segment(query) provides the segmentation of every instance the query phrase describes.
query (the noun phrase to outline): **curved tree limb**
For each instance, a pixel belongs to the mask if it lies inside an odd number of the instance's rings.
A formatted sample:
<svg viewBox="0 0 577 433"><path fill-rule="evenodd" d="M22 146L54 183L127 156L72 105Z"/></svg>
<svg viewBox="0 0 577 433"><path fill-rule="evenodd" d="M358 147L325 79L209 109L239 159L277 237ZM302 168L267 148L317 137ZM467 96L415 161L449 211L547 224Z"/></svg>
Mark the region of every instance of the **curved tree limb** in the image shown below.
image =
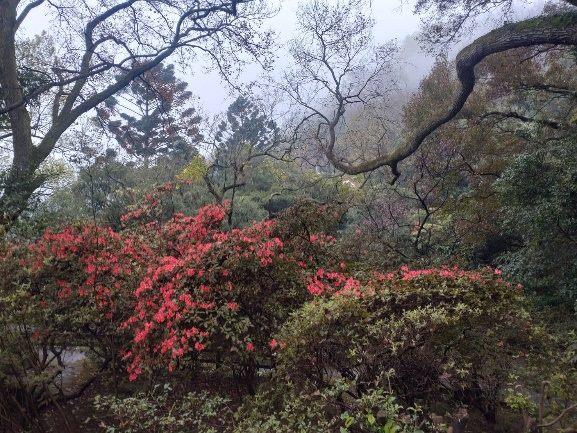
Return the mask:
<svg viewBox="0 0 577 433"><path fill-rule="evenodd" d="M567 407L555 418L551 421L542 423L536 426L536 428L541 429L545 427L549 427L554 425L563 419L567 414L576 409L577 409L577 403L575 403Z"/></svg>
<svg viewBox="0 0 577 433"><path fill-rule="evenodd" d="M26 6L18 16L16 20L16 26L18 29L22 23L30 12L35 8L43 4L46 0L34 0Z"/></svg>
<svg viewBox="0 0 577 433"><path fill-rule="evenodd" d="M545 45L577 46L577 13L572 12L543 16L503 26L477 39L458 53L456 60L456 68L460 87L450 107L445 113L429 122L426 126L412 136L402 145L375 159L357 164L350 163L334 154L333 146L328 146L325 150L326 156L335 167L346 174L353 175L369 172L384 166L390 166L395 179L399 177L398 164L417 151L424 141L436 130L456 117L466 103L474 88L476 80L475 67L488 56L517 48Z"/></svg>
<svg viewBox="0 0 577 433"><path fill-rule="evenodd" d="M526 123L534 123L542 125L554 129L561 129L561 123L545 119L541 119L528 117L520 113L510 110L512 111L493 111L485 113L481 117L482 120L490 118L496 118L497 120L514 119Z"/></svg>

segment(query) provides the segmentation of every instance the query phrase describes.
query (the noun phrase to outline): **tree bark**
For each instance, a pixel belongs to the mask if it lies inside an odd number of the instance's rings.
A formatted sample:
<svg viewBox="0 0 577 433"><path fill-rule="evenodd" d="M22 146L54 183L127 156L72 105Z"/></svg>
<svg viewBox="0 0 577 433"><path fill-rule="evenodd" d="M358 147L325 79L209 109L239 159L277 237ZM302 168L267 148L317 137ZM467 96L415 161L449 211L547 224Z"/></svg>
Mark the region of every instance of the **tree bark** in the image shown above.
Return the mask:
<svg viewBox="0 0 577 433"><path fill-rule="evenodd" d="M11 168L5 179L4 194L0 202L0 207L6 215L0 215L0 225L4 219L10 219L10 208L17 207L18 202L29 197L21 197L20 189L34 180L30 179L30 162L34 149L32 138L31 121L28 109L23 105L7 113L12 134L13 148L13 160ZM16 57L15 34L18 26L17 19L17 10L18 0L4 0L0 5L0 96L6 107L16 104L23 99L23 91L19 81L18 69Z"/></svg>
<svg viewBox="0 0 577 433"><path fill-rule="evenodd" d="M11 130L13 157L11 167L2 179L0 203L0 225L10 226L27 207L29 200L47 179L39 169L53 151L60 137L79 117L127 86L135 78L164 61L177 49L187 45L192 40L197 41L227 28L230 24L225 20L211 30L183 24L196 13L195 18L201 20L212 14L233 14L237 2L203 8L194 2L175 19L173 33L147 56L134 54L134 59L142 57L147 60L139 62L135 67L122 69L122 74L110 85L87 97L83 97L82 92L90 77L109 71L117 65L106 63L95 68L93 60L97 47L109 40L115 39L115 35L101 36L94 40L95 30L113 16L131 7L138 0L126 0L110 7L86 23L84 30L84 50L77 75L42 87L25 96L19 80L15 41L16 32L30 10L42 4L45 0L31 1L18 16L17 9L20 0L0 0L0 115L7 115ZM32 136L30 113L26 105L32 97L48 91L54 87L60 87L53 105L52 124L42 139L35 143ZM58 101L64 94L62 90L65 86L71 86L62 105ZM190 35L193 31L201 33L195 39Z"/></svg>

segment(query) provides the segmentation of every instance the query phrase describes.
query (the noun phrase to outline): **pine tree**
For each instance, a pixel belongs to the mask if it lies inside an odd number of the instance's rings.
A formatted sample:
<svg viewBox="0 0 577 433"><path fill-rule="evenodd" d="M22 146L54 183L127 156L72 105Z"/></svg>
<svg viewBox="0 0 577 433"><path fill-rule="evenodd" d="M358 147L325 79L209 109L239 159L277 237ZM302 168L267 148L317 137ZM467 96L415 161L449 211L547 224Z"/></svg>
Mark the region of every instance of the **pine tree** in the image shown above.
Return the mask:
<svg viewBox="0 0 577 433"><path fill-rule="evenodd" d="M191 104L193 97L191 92L187 90L187 84L175 76L174 65L160 65L146 72L132 83L125 91L109 99L98 111L98 118L114 136L120 146L130 155L142 160L146 166L158 155L176 155L184 159L188 159L197 153L196 145L203 139L199 129L200 117Z"/></svg>

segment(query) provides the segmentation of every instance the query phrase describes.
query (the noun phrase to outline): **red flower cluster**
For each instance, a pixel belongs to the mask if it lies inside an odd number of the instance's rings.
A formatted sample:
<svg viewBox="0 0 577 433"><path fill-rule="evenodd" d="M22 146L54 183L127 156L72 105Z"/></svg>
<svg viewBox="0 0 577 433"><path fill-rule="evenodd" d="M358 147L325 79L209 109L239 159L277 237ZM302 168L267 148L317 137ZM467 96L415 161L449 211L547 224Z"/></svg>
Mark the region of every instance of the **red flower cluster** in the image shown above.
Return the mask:
<svg viewBox="0 0 577 433"><path fill-rule="evenodd" d="M511 288L511 284L504 281L500 277L503 273L498 269L487 268L473 271L464 270L455 266L451 268L447 267L420 269L411 269L407 266L402 266L399 270L385 274L378 272L373 272L372 277L366 279L362 282L352 277L343 274L339 272L327 272L322 268L318 269L314 275L309 278L307 288L310 294L316 296L327 295L331 296L348 295L359 297L366 293L373 293L376 287L382 286L386 282L391 282L395 283L404 282L410 282L419 279L433 276L438 278L452 280L463 279L469 282L480 282L489 280L493 278L497 278L499 282ZM522 286L518 285L517 288L522 290Z"/></svg>
<svg viewBox="0 0 577 433"><path fill-rule="evenodd" d="M345 294L351 294L355 296L361 296L361 285L360 281L352 277L348 277L338 272L327 272L321 267L309 280L307 287L309 293L316 296L326 294L338 295Z"/></svg>
<svg viewBox="0 0 577 433"><path fill-rule="evenodd" d="M57 233L47 230L39 240L28 247L28 253L21 264L30 268L30 279L33 285L37 287L38 298L46 308L57 307L64 302L82 305L93 304L96 308L95 314L103 315L108 320L124 315L124 305L117 305L117 300L122 297L119 293L124 292L127 285L133 284L134 270L147 262L150 251L147 245L134 238L126 239L108 228L90 225L82 227L68 227Z"/></svg>
<svg viewBox="0 0 577 433"><path fill-rule="evenodd" d="M379 281L393 280L400 279L404 281L410 281L420 277L434 275L449 279L465 278L472 281L479 281L488 275L493 274L497 276L501 275L502 271L498 269L492 269L488 268L477 271L469 271L461 269L456 266L452 267L431 268L423 269L411 269L407 266L403 266L396 272L392 272L385 274L374 272L373 274L376 280Z"/></svg>
<svg viewBox="0 0 577 433"><path fill-rule="evenodd" d="M297 308L308 296L306 290L307 269L313 267L312 261L303 262L308 255L300 238L297 243L279 231L274 221L261 221L243 229L222 230L221 225L226 213L226 208L212 205L201 208L195 216L176 215L165 223L154 228L145 223L140 229L145 230L150 244L155 246L154 254L149 256L146 270L134 292L134 312L121 326L134 334L129 353L124 358L130 362L128 369L131 379L136 379L146 366L165 365L171 370L178 365L193 362L203 353L240 357L257 356L265 351L270 354L270 336L278 322L262 315L271 314L268 309L283 308L282 300L291 295L298 299L289 300L290 309ZM301 288L292 294L285 290L285 286ZM309 248L313 242L307 241Z"/></svg>

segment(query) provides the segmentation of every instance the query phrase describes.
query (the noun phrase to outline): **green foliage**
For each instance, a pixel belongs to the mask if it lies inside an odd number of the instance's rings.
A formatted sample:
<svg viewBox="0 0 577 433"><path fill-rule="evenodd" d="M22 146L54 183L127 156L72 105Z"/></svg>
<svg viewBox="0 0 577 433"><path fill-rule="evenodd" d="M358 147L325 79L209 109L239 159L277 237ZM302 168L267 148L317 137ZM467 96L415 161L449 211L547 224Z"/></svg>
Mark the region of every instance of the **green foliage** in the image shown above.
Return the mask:
<svg viewBox="0 0 577 433"><path fill-rule="evenodd" d="M518 290L505 284L491 273L467 274L446 277L432 273L411 278L411 274L374 283L361 297L341 296L316 300L303 306L285 326L279 337L287 345L279 359L277 368L280 376L290 378L299 389L319 387L335 378L354 378L355 394L374 387L388 390L406 404L446 405L453 410L463 404L475 406L489 417L494 411L512 363L524 362L533 342L531 321Z"/></svg>
<svg viewBox="0 0 577 433"><path fill-rule="evenodd" d="M432 425L423 419L423 414L422 410L418 405L411 407L405 408L397 402L397 398L381 389L372 389L363 394L360 398L356 399L350 409L340 414L340 418L344 421L344 425L339 428L339 433L345 433L351 431L361 431L371 433L423 433L423 428L433 432Z"/></svg>
<svg viewBox="0 0 577 433"><path fill-rule="evenodd" d="M507 389L504 401L506 405L515 411L522 412L526 412L531 414L535 414L537 408L535 402L531 398L531 397L519 391L510 388Z"/></svg>
<svg viewBox="0 0 577 433"><path fill-rule="evenodd" d="M24 239L32 239L40 235L47 228L58 228L68 224L91 222L101 223L119 230L122 229L121 216L140 203L149 191L160 185L173 180L186 171L181 160L169 157L159 157L152 166L146 167L120 161L112 152L111 154L96 157L94 161L81 167L76 176L68 185L58 188L50 198L42 202L32 211L25 215L17 225L12 229L12 233ZM204 183L185 179L171 196L162 202L165 216L177 212L184 212L189 214L206 202L210 201Z"/></svg>
<svg viewBox="0 0 577 433"><path fill-rule="evenodd" d="M189 181L199 181L206 175L208 167L203 157L199 155L195 155L190 161L182 170L177 176L178 180Z"/></svg>
<svg viewBox="0 0 577 433"><path fill-rule="evenodd" d="M255 396L247 399L235 415L237 423L233 432L238 433L244 432L249 433L324 433L332 431L338 422L336 417L326 419L325 415L328 403L335 398L333 390L321 390L317 392L308 394L293 387L279 383L267 390L262 390Z"/></svg>
<svg viewBox="0 0 577 433"><path fill-rule="evenodd" d="M508 380L508 387L505 393L504 402L515 412L532 417L539 423L544 423L557 418L567 407L575 401L575 389L577 389L577 340L574 323L567 323L567 319L559 318L559 323L568 328L563 330L557 329L555 333L548 333L541 329L538 334L541 349L533 352L524 367L511 374ZM577 421L577 413L567 411L559 421L560 432Z"/></svg>
<svg viewBox="0 0 577 433"><path fill-rule="evenodd" d="M94 398L93 404L96 411L95 417L104 433L225 433L232 414L228 399L203 392L190 392L183 395L176 395L168 383L163 386L156 384L150 392L140 392L132 397L102 396L98 395Z"/></svg>
<svg viewBox="0 0 577 433"><path fill-rule="evenodd" d="M246 399L235 415L236 422L234 433L247 432L254 433L293 432L306 433L310 432L325 433L333 432L338 433L356 432L377 433L422 433L423 429L434 431L431 424L423 418L422 410L417 406L404 408L393 395L381 389L367 389L360 397L354 394L355 387L353 381L340 379L317 389L302 388L289 382L276 381L260 390L255 396Z"/></svg>
<svg viewBox="0 0 577 433"><path fill-rule="evenodd" d="M496 183L503 209L505 226L519 237L519 247L513 248L501 258L508 273L531 288L539 290L546 289L550 297L557 296L563 303L567 300L577 300L577 254L574 247L577 231L577 147L574 141L568 140L552 145L546 146L533 152L519 155Z"/></svg>
<svg viewBox="0 0 577 433"><path fill-rule="evenodd" d="M259 199L259 197L251 194L241 194L235 201L235 210L232 221L234 227L244 227L255 221L263 220L269 217L269 213L262 205Z"/></svg>

